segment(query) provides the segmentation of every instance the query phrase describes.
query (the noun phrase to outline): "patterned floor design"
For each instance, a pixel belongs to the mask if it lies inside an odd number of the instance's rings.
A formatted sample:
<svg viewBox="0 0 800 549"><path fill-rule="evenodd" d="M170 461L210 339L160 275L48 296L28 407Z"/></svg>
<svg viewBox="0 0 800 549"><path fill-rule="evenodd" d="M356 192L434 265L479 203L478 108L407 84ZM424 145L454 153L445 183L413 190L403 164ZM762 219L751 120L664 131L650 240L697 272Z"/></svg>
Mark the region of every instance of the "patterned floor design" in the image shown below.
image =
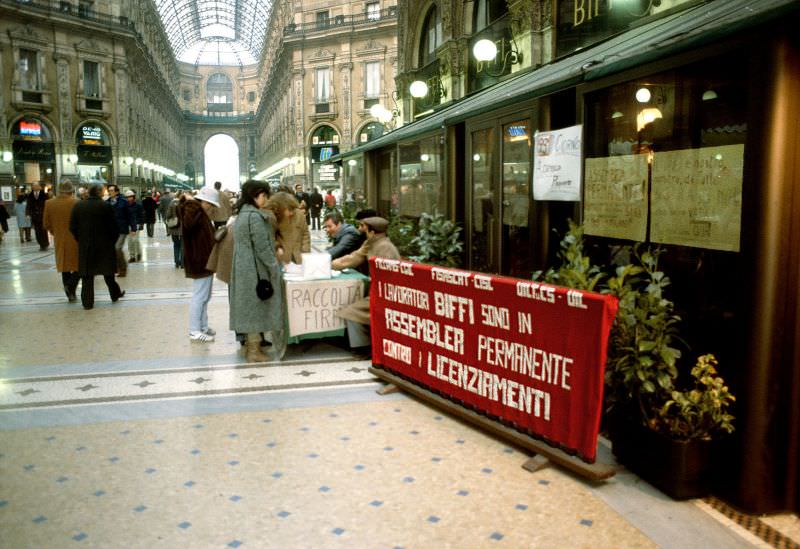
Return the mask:
<svg viewBox="0 0 800 549"><path fill-rule="evenodd" d="M63 297L51 252L7 238L0 248L0 547L352 547L663 547L746 548L771 546L703 501L673 502L622 468L613 479L595 486L552 466L531 474L520 467L529 455L403 394L377 396L379 385L340 340L314 340L291 346L282 363L247 364L232 333L227 330L227 288L217 281L209 309L210 324L219 332L213 344L196 344L187 339L189 282L171 263L172 248L159 224L155 239L141 238L145 255L120 282L127 296L113 305L99 283L95 309L86 312ZM792 530L796 516L770 518L772 527L788 539L800 539ZM612 460L606 441L600 441L600 459ZM314 234L314 247L324 247L322 233Z"/></svg>

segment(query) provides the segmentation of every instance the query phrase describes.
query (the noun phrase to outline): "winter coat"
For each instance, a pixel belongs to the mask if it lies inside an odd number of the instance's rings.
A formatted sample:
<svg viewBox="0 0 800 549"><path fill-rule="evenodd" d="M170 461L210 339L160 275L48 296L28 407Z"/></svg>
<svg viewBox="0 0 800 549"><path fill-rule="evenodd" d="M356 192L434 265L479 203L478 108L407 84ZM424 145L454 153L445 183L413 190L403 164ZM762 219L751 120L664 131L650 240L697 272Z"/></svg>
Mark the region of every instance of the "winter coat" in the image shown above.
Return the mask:
<svg viewBox="0 0 800 549"><path fill-rule="evenodd" d="M182 243L184 258L184 267L185 277L193 279L204 278L214 274L205 267L214 244L213 233L213 224L198 200L188 199L178 206L178 215L182 228Z"/></svg>
<svg viewBox="0 0 800 549"><path fill-rule="evenodd" d="M31 221L30 217L26 214L26 200L21 202L16 202L14 206L15 214L18 228L31 228Z"/></svg>
<svg viewBox="0 0 800 549"><path fill-rule="evenodd" d="M226 226L227 228L225 235L222 240L216 242L213 248L207 264L207 268L215 273L216 278L225 283L230 284L234 250L234 231L233 224L236 218L235 217L230 218Z"/></svg>
<svg viewBox="0 0 800 549"><path fill-rule="evenodd" d="M390 259L400 259L400 254L394 245L385 234L378 234L365 242L359 250L332 262L332 268L339 270L346 268L356 268L368 261L369 257L378 257ZM365 297L338 311L338 316L343 319L350 320L363 324L370 325L369 308L369 298Z"/></svg>
<svg viewBox="0 0 800 549"><path fill-rule="evenodd" d="M338 232L333 239L333 246L324 251L330 254L332 259L337 259L357 250L363 244L362 235L355 227L347 223L343 223Z"/></svg>
<svg viewBox="0 0 800 549"><path fill-rule="evenodd" d="M151 196L147 196L142 199L141 204L144 211L144 223L149 224L154 224L156 221L156 210L158 205L155 199Z"/></svg>
<svg viewBox="0 0 800 549"><path fill-rule="evenodd" d="M233 227L234 252L231 279L229 287L230 329L239 333L252 333L278 331L283 330L285 325L283 288L282 283L282 269L275 255L274 226L274 215L270 212L265 212L247 203L241 209ZM264 302L256 296L256 287L259 276L270 280L274 289L274 295Z"/></svg>
<svg viewBox="0 0 800 549"><path fill-rule="evenodd" d="M319 216L323 203L323 196L319 192L315 191L310 195L310 202L309 207L311 215Z"/></svg>
<svg viewBox="0 0 800 549"><path fill-rule="evenodd" d="M174 217L178 217L179 222L177 226L173 227L166 226L166 230L167 234L171 236L182 236L182 229L178 215L178 211L177 209L180 203L179 199L170 198L167 207L166 212L163 216L166 224L166 220Z"/></svg>
<svg viewBox="0 0 800 549"><path fill-rule="evenodd" d="M279 226L276 236L276 246L283 248L283 254L278 258L282 263L287 264L291 262L298 264L302 264L302 253L307 253L311 251L310 238L310 232L305 220L304 215L300 209L297 209L292 217L284 220Z"/></svg>
<svg viewBox="0 0 800 549"><path fill-rule="evenodd" d="M58 272L77 272L79 261L78 243L70 231L71 212L78 200L71 196L59 196L46 202L44 211L43 224L46 230L53 234L55 243L55 250L56 268Z"/></svg>
<svg viewBox="0 0 800 549"><path fill-rule="evenodd" d="M132 203L128 202L129 207L132 212L132 218L134 222L135 228L137 230L144 225L145 221L145 213L144 208L140 202L135 201Z"/></svg>
<svg viewBox="0 0 800 549"><path fill-rule="evenodd" d="M138 228L133 211L130 207L126 198L120 195L115 198L109 198L105 201L112 207L118 227L118 235L123 234L128 234L137 230Z"/></svg>
<svg viewBox="0 0 800 549"><path fill-rule="evenodd" d="M44 190L40 190L38 199L37 199L33 190L28 195L27 202L26 213L34 223L41 223L43 218L45 204L49 197Z"/></svg>
<svg viewBox="0 0 800 549"><path fill-rule="evenodd" d="M118 226L112 206L97 197L92 197L77 202L73 208L70 220L70 231L78 243L79 256L78 269L79 276L113 275L117 270L115 245L118 235Z"/></svg>
<svg viewBox="0 0 800 549"><path fill-rule="evenodd" d="M216 207L212 215L212 220L216 222L226 222L232 214L232 208L229 194L225 191L221 190L218 193L218 198L219 206Z"/></svg>

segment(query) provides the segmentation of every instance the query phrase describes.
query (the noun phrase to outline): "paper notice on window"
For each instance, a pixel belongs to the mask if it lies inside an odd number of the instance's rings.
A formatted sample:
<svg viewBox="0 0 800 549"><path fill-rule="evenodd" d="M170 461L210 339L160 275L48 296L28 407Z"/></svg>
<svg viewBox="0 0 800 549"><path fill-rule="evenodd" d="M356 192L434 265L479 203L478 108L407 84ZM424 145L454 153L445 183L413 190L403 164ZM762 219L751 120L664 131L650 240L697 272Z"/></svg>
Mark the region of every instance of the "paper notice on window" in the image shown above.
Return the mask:
<svg viewBox="0 0 800 549"><path fill-rule="evenodd" d="M582 125L574 126L551 131L537 132L534 137L533 166L533 194L534 200L550 201L579 201L581 193L580 184L581 179L582 131Z"/></svg>
<svg viewBox="0 0 800 549"><path fill-rule="evenodd" d="M647 191L648 167L646 154L639 154L585 159L584 200L584 230L586 234L614 238L644 241L646 237L647 219Z"/></svg>
<svg viewBox="0 0 800 549"><path fill-rule="evenodd" d="M743 166L744 144L654 153L652 170L651 203L651 241L655 242L729 251L739 251L741 220Z"/></svg>

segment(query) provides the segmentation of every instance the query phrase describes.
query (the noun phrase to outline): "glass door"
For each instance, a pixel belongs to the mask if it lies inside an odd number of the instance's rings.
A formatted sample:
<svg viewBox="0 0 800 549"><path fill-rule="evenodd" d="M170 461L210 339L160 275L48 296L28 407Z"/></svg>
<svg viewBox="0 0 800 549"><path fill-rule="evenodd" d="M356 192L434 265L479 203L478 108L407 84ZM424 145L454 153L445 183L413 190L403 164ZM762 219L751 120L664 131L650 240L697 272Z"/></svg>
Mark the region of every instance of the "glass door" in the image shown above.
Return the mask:
<svg viewBox="0 0 800 549"><path fill-rule="evenodd" d="M499 221L497 217L499 210L497 200L498 195L493 158L495 128L487 128L471 132L470 137L470 178L471 184L470 193L469 234L470 240L469 269L490 273L499 273L499 244L497 234Z"/></svg>
<svg viewBox="0 0 800 549"><path fill-rule="evenodd" d="M532 239L531 176L530 170L531 154L531 128L529 120L522 120L503 125L502 172L502 235L501 239L502 253L502 273L511 276L528 279L534 270L533 265Z"/></svg>

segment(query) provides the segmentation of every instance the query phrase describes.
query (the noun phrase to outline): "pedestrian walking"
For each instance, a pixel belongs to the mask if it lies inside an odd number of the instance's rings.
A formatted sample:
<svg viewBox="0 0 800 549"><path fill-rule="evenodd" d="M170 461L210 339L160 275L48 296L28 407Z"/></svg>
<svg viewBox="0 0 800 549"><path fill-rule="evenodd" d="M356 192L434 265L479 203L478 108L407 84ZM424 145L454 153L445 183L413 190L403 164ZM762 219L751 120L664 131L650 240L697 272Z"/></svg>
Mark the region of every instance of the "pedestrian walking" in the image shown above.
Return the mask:
<svg viewBox="0 0 800 549"><path fill-rule="evenodd" d="M41 251L47 250L49 246L49 240L47 231L44 227L43 223L44 207L48 198L47 193L42 189L41 184L37 182L32 185L32 190L27 197L26 212L27 216L30 217L34 230L37 242Z"/></svg>
<svg viewBox="0 0 800 549"><path fill-rule="evenodd" d="M23 192L19 192L14 207L15 215L20 238L20 243L31 242L31 220L27 213L27 194Z"/></svg>
<svg viewBox="0 0 800 549"><path fill-rule="evenodd" d="M156 213L158 205L153 192L148 192L142 199L141 204L144 214L144 221L146 228L148 238L153 238L154 234L154 228L156 221Z"/></svg>
<svg viewBox="0 0 800 549"><path fill-rule="evenodd" d="M58 195L45 203L43 222L44 228L54 236L56 270L61 274L63 288L70 303L77 301L76 292L77 286L80 279L78 271L79 261L78 244L70 230L70 223L72 211L78 200L74 195L74 188L71 181L65 180L58 186Z"/></svg>
<svg viewBox="0 0 800 549"><path fill-rule="evenodd" d="M136 223L128 204L127 200L120 196L119 188L115 183L107 186L109 196L106 202L112 206L118 228L118 235L115 244L116 261L118 276L122 277L126 276L127 270L127 262L125 258L124 249L125 242L129 235L135 234L137 227Z"/></svg>
<svg viewBox="0 0 800 549"><path fill-rule="evenodd" d="M324 200L322 195L317 187L314 187L313 191L310 196L310 200L309 211L311 223L311 230L320 230L320 217Z"/></svg>

